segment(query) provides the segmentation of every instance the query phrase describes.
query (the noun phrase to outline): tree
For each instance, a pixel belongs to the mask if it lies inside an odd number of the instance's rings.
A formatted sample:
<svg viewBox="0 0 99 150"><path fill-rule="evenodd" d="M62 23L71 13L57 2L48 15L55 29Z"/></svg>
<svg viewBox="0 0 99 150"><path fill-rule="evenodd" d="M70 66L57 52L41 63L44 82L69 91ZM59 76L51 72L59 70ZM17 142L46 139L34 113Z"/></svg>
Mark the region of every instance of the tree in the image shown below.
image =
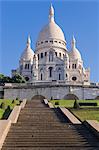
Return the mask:
<svg viewBox="0 0 99 150"><path fill-rule="evenodd" d="M4 76L3 74L0 74L0 82L1 84L8 83L25 83L26 81L24 77L17 73L18 74L15 74L12 78L8 76Z"/></svg>
<svg viewBox="0 0 99 150"><path fill-rule="evenodd" d="M12 82L15 83L26 83L26 81L24 77L17 73L18 74L15 74L12 78Z"/></svg>
<svg viewBox="0 0 99 150"><path fill-rule="evenodd" d="M73 108L78 109L80 108L79 104L76 99L74 102L74 104Z"/></svg>
<svg viewBox="0 0 99 150"><path fill-rule="evenodd" d="M6 109L6 106L4 102L2 102L0 106L1 109Z"/></svg>
<svg viewBox="0 0 99 150"><path fill-rule="evenodd" d="M4 75L2 74L0 74L0 83L4 83Z"/></svg>
<svg viewBox="0 0 99 150"><path fill-rule="evenodd" d="M12 81L12 80L9 76L5 76L2 74L0 74L0 83L11 83Z"/></svg>

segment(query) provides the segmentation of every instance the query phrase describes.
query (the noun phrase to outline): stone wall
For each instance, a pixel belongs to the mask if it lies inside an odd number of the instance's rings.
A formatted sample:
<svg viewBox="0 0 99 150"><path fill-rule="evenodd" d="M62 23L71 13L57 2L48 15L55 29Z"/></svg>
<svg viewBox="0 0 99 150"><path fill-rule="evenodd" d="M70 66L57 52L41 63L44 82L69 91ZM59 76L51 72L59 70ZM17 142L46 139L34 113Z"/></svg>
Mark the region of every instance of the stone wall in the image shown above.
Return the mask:
<svg viewBox="0 0 99 150"><path fill-rule="evenodd" d="M74 95L79 99L95 99L98 95L99 97L99 87L86 86L82 85L84 86L78 85L42 85L44 86L40 85L39 86L34 85L28 86L28 85L26 86L19 86L13 87L15 86L11 87L12 86L8 87L5 87L4 90L4 98L15 99L17 97L21 99L25 99L25 98L30 100L36 95L41 95L48 99L51 99L51 97L54 99L65 99L63 98L67 96L66 95L70 94Z"/></svg>

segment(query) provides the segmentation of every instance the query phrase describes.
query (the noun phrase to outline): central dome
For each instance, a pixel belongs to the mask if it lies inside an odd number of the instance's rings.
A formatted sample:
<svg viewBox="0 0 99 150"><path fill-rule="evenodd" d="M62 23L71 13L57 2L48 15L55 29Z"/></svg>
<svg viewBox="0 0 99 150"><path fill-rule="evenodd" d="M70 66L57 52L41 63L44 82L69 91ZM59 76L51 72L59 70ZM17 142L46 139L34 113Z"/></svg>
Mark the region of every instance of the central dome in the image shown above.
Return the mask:
<svg viewBox="0 0 99 150"><path fill-rule="evenodd" d="M38 38L37 42L38 41L39 42L50 39L55 39L60 40L65 42L65 39L64 34L61 28L55 23L54 18L54 8L52 6L52 4L49 12L49 23L43 27L43 28L40 32Z"/></svg>
<svg viewBox="0 0 99 150"><path fill-rule="evenodd" d="M49 24L48 24L43 28L39 34L38 39L38 41L43 41L49 39L56 39L60 40L65 41L64 35L63 32L59 26L54 22L49 22Z"/></svg>

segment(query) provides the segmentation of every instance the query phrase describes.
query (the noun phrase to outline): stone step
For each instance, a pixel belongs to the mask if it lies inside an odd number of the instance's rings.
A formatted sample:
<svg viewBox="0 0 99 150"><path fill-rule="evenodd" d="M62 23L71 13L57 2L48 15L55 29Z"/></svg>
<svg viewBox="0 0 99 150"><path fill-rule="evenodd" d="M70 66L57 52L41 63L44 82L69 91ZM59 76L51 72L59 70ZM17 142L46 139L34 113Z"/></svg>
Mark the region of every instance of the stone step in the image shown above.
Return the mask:
<svg viewBox="0 0 99 150"><path fill-rule="evenodd" d="M99 143L97 138L83 125L82 124L78 125L73 125L62 113L58 108L52 109L51 109L47 107L39 100L40 101L32 100L34 101L29 101L27 102L25 107L21 112L17 123L12 125L5 141L2 150L72 150L99 150Z"/></svg>
<svg viewBox="0 0 99 150"><path fill-rule="evenodd" d="M61 146L59 147L63 146L67 147L65 146L86 146L87 147L91 145L85 142L75 142L77 143L73 142L74 143L70 142L70 143L62 141L64 142L61 142L57 141L59 142L49 142L51 141L45 142L37 142L33 141L35 142L31 141L33 142L15 142L11 143L13 142L6 143L5 141L5 146L7 146L7 145L11 147L15 146L19 147L18 146L22 147L23 146L27 146L25 147L29 146L27 147L32 146L38 146L39 144L39 147L46 146L50 146L51 144L52 147L55 146L53 147L57 146ZM95 144L92 146L97 146Z"/></svg>
<svg viewBox="0 0 99 150"><path fill-rule="evenodd" d="M19 147L14 147L16 146L12 147L10 147L6 146L8 147L4 146L2 150L99 150L97 147L93 147L89 146L90 147L80 146L72 146L74 147L70 146L66 146L66 147L63 146L59 147L61 146L54 147L50 146L46 147L45 146L39 147L32 147L34 146L30 147L31 146L27 147L23 147L25 146Z"/></svg>

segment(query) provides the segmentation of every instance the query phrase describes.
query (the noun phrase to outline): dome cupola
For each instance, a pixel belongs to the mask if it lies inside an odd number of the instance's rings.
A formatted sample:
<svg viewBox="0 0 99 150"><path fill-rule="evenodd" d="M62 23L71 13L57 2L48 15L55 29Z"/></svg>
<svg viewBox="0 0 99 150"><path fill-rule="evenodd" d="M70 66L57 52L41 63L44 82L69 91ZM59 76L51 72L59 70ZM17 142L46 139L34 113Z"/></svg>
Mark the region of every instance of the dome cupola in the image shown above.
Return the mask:
<svg viewBox="0 0 99 150"><path fill-rule="evenodd" d="M26 49L24 50L22 54L20 59L23 60L30 61L28 60L33 60L34 53L32 49L31 48L31 41L30 36L28 36L27 41Z"/></svg>
<svg viewBox="0 0 99 150"><path fill-rule="evenodd" d="M72 44L72 49L70 53L69 52L70 59L76 60L79 59L77 60L82 60L81 55L79 51L76 47L76 41L74 37L75 36L73 36L71 44Z"/></svg>

